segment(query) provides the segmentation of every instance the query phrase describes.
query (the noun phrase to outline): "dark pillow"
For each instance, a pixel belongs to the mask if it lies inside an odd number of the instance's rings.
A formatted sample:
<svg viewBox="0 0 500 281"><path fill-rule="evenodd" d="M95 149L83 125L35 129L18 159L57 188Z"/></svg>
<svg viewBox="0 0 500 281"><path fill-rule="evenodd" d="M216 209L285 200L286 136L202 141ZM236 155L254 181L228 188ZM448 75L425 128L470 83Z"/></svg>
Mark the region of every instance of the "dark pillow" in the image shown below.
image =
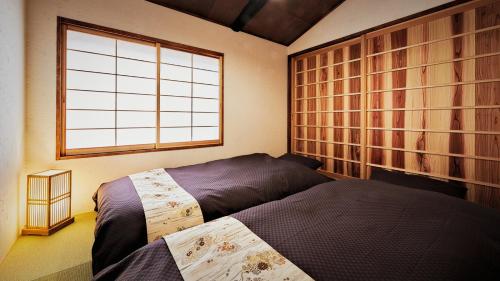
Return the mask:
<svg viewBox="0 0 500 281"><path fill-rule="evenodd" d="M298 163L314 170L315 170L319 168L324 165L321 161L303 156L293 154L289 153L287 153L277 158L279 159L293 162Z"/></svg>
<svg viewBox="0 0 500 281"><path fill-rule="evenodd" d="M379 168L372 168L370 179L375 180L381 181L406 187L419 189L442 193L452 196L464 199L467 191L466 187L460 184L452 182L447 182L430 178L426 176L414 175L410 175L403 172L397 171L391 171Z"/></svg>

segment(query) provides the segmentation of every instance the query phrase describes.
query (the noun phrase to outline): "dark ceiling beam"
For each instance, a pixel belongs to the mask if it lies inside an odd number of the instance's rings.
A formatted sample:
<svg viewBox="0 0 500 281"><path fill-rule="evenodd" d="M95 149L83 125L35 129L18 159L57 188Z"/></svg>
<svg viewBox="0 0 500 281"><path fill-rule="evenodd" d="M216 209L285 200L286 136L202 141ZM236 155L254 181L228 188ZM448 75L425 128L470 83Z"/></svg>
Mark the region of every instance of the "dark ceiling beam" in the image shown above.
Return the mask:
<svg viewBox="0 0 500 281"><path fill-rule="evenodd" d="M245 26L263 7L267 2L269 0L250 0L244 8L239 15L231 25L231 29L234 31L238 32L242 30Z"/></svg>

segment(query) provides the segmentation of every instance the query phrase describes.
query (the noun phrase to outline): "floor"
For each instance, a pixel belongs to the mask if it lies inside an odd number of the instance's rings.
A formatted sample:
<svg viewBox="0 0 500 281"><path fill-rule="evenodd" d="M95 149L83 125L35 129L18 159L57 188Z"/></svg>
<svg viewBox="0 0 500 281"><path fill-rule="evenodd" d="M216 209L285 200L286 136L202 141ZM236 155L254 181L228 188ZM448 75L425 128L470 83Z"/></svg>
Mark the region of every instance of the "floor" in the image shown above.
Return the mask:
<svg viewBox="0 0 500 281"><path fill-rule="evenodd" d="M90 280L91 276L91 249L94 237L93 233L95 225L95 212L80 214L75 216L75 222L50 236L22 236L17 240L8 254L0 265L0 281L9 280L9 281L40 280Z"/></svg>

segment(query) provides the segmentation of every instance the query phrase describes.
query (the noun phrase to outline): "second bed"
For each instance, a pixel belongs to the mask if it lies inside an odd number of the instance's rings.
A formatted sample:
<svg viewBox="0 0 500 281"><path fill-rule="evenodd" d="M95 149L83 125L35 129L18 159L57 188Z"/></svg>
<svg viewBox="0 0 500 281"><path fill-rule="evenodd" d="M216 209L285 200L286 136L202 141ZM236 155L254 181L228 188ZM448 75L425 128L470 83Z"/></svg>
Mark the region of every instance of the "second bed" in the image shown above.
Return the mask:
<svg viewBox="0 0 500 281"><path fill-rule="evenodd" d="M173 180L196 200L201 210L205 222L274 200L277 200L330 180L313 169L309 168L293 159L284 160L272 157L266 154L259 153L177 168L165 169L157 169L162 173L166 172ZM102 185L95 194L97 217L95 233L95 241L92 249L93 265L94 275L105 267L119 261L127 255L148 243L148 235L145 214L142 202L134 186L133 176L127 176ZM165 204L178 204L165 200Z"/></svg>

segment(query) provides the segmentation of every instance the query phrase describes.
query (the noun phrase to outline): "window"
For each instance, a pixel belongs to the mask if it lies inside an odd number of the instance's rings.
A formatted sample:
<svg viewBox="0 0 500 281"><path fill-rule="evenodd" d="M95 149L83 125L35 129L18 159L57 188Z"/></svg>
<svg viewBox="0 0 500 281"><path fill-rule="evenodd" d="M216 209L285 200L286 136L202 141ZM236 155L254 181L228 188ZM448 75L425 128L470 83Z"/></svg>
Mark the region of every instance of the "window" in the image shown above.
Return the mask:
<svg viewBox="0 0 500 281"><path fill-rule="evenodd" d="M147 37L65 19L59 17L57 136L57 159L82 157L183 148L222 145L223 95L223 54Z"/></svg>

